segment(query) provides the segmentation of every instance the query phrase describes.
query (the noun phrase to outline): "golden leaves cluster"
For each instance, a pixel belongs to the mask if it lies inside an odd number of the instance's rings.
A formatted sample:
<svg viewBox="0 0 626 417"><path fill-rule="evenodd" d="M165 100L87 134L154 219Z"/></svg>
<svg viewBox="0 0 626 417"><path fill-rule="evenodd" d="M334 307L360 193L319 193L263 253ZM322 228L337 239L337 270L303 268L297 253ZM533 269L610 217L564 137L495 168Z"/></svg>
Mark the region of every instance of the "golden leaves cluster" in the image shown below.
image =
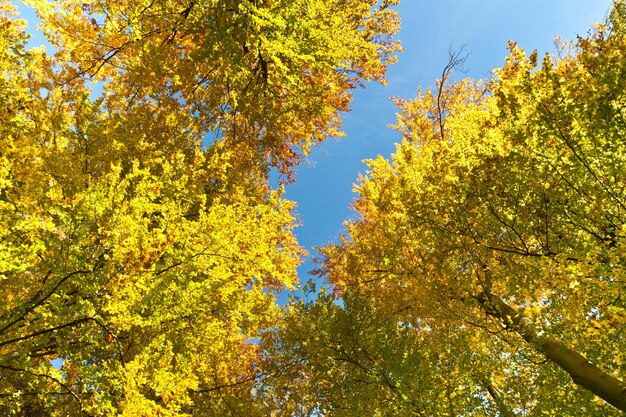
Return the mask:
<svg viewBox="0 0 626 417"><path fill-rule="evenodd" d="M323 272L345 304L332 307L351 315L357 309L369 309L375 320L414 331L413 341L407 345L400 334L392 337L410 356L423 349L439 359L438 364L419 357L407 366L429 375L410 379L413 394L421 395L431 383L439 384L439 402L404 403L406 415L514 415L521 409L532 415L612 415L617 412L590 392L574 387L568 374L546 359L544 341L548 339L581 355L613 378L624 379L624 298L626 173L623 75L626 61L623 2L616 2L608 22L578 41L569 55L546 55L542 61L511 43L505 63L487 83L464 80L440 85L438 90L419 91L416 100L398 100L398 129L404 137L389 161L381 157L368 162L370 170L358 183L357 219L346 223L347 233L338 244L324 248ZM363 406L357 398L349 404L333 396L332 389L318 391L323 399L330 398L336 415L359 415L348 410ZM388 362L386 368L389 381L400 381L411 371ZM378 335L362 323L362 345L371 351L382 352L383 346L367 347ZM351 371L332 387L365 380L357 366L347 366ZM327 360L342 368L346 359L326 348ZM399 415L392 402L373 415ZM503 315L502 302L518 311L517 317ZM385 392L384 382L362 382ZM447 377L437 383L431 379L443 371ZM358 362L374 373L377 368L369 362Z"/></svg>
<svg viewBox="0 0 626 417"><path fill-rule="evenodd" d="M50 56L41 48L27 50L25 26L7 0L0 3L0 280L0 411L5 414L74 415L261 415L262 402L251 389L264 372L258 367L263 355L256 341L277 319L276 292L296 284L296 268L303 253L295 238L294 203L282 199L283 188L270 185L269 172L275 168L289 177L296 162L313 144L339 132L339 114L347 109L352 88L368 79L383 80L385 69L398 45L390 37L397 31L398 19L388 6L371 1L149 1L33 1L26 2L35 8L54 51Z"/></svg>

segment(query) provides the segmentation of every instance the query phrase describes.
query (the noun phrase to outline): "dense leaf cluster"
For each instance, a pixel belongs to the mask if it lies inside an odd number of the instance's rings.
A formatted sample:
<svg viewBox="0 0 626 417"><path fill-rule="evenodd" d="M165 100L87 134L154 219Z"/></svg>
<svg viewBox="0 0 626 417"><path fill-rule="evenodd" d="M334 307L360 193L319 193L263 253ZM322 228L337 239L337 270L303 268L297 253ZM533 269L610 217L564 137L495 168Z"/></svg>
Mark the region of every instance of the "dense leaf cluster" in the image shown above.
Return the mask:
<svg viewBox="0 0 626 417"><path fill-rule="evenodd" d="M69 1L30 1L55 52L51 56L42 49L27 50L25 27L8 0L0 3L0 413L4 415L161 415L266 415L263 404L251 389L264 374L259 365L263 357L256 339L275 323L279 310L274 298L277 290L293 288L302 251L294 237L293 203L282 199L282 188L271 189L268 177L273 166L289 177L293 165L314 144L339 131L339 113L347 109L352 88L369 79L381 80L397 46L390 38L397 30L396 14L376 1L251 1L247 0L179 1Z"/></svg>

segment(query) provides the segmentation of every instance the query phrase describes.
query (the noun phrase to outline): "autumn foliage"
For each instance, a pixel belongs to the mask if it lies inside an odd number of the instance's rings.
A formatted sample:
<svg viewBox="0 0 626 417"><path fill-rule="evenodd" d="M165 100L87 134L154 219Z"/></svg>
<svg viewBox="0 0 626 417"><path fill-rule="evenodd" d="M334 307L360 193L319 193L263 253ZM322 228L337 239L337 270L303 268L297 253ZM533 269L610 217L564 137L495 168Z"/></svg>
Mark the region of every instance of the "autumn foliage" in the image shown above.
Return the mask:
<svg viewBox="0 0 626 417"><path fill-rule="evenodd" d="M626 299L626 5L616 0L607 21L552 55L539 57L510 43L508 58L489 81L452 80L453 59L434 89L420 90L414 100L394 99L398 110L396 129L404 136L389 160L378 156L357 184L356 219L346 222L346 235L323 249L319 275L326 277L327 288L309 285L284 308L275 303L277 292L298 286L296 269L305 253L294 237L295 203L282 198L297 165L314 145L341 133L341 114L349 109L352 90L370 80L382 82L399 46L393 38L399 28L393 0L223 0L195 1L27 0L36 10L52 50L26 48L28 35L10 0L0 0L0 414L12 416L516 416L611 416L626 411Z"/></svg>
<svg viewBox="0 0 626 417"><path fill-rule="evenodd" d="M293 203L282 199L282 188L270 189L269 170L277 168L287 183L293 165L316 143L339 133L339 113L348 109L351 90L366 80L383 81L385 69L398 45L390 40L398 25L395 13L376 1L121 1L32 1L55 53L25 48L26 30L9 1L0 3L0 410L3 415L172 415L267 415L262 402L250 389L263 373L258 367L262 354L255 340L277 320L276 290L293 288L302 251L293 237Z"/></svg>
<svg viewBox="0 0 626 417"><path fill-rule="evenodd" d="M321 415L517 416L619 416L626 408L625 358L626 208L626 94L626 10L623 2L616 2L607 23L572 44L563 44L560 53L539 58L535 52L528 54L511 42L504 67L495 70L493 78L483 83L468 79L446 83L447 72L436 90L419 90L415 100L396 100L398 111L396 128L404 137L389 161L381 156L368 162L369 172L359 180L354 208L359 218L346 223L347 232L336 245L324 247L321 272L332 286L334 295L323 293L314 301L296 301L286 319L288 326L275 332L275 356L300 357L300 370L287 375L297 386Z"/></svg>

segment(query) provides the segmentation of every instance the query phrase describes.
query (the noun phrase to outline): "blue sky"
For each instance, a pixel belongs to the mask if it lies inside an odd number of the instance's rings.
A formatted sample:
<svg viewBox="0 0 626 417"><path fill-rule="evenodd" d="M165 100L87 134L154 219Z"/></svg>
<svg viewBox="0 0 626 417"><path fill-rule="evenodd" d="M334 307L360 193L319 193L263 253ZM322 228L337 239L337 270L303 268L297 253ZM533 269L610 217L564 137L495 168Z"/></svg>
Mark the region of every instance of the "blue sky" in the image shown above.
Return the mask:
<svg viewBox="0 0 626 417"><path fill-rule="evenodd" d="M365 172L366 168L362 161L381 155L388 157L394 150L394 143L399 141L399 135L386 126L395 122L395 109L388 97L414 98L418 86L432 87L447 62L449 46L456 47L465 44L470 55L464 66L467 72L459 76L476 78L489 78L493 68L502 66L507 52L507 44L510 39L530 51L536 48L541 55L555 50L554 36L558 35L567 40L575 39L577 34L585 35L595 22L603 21L610 8L610 0L444 0L434 1L404 0L397 9L402 19L402 29L398 36L406 50L399 54L399 62L389 69L387 88L373 83L355 92L351 111L344 115L344 132L348 135L338 140L330 139L312 151L304 164L297 169L297 182L288 186L286 197L298 202L297 212L302 225L296 230L300 243L314 255L312 248L335 240L343 230L343 220L352 216L349 208L355 196L352 190L359 174ZM298 270L303 283L308 280L308 273L314 266L309 259Z"/></svg>

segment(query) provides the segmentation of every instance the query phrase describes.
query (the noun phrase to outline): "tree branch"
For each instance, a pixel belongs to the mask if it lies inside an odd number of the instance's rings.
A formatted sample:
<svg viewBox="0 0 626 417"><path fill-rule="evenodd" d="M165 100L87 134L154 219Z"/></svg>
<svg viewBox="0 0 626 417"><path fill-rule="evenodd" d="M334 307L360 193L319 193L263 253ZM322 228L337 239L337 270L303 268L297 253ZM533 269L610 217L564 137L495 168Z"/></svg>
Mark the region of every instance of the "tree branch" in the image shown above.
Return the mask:
<svg viewBox="0 0 626 417"><path fill-rule="evenodd" d="M594 394L620 410L626 411L626 383L614 377L593 364L583 356L553 337L543 335L524 314L523 310L519 310L509 305L500 296L487 291L475 297L487 313L500 319L509 327L519 334L522 338L570 375L574 383L590 391Z"/></svg>

